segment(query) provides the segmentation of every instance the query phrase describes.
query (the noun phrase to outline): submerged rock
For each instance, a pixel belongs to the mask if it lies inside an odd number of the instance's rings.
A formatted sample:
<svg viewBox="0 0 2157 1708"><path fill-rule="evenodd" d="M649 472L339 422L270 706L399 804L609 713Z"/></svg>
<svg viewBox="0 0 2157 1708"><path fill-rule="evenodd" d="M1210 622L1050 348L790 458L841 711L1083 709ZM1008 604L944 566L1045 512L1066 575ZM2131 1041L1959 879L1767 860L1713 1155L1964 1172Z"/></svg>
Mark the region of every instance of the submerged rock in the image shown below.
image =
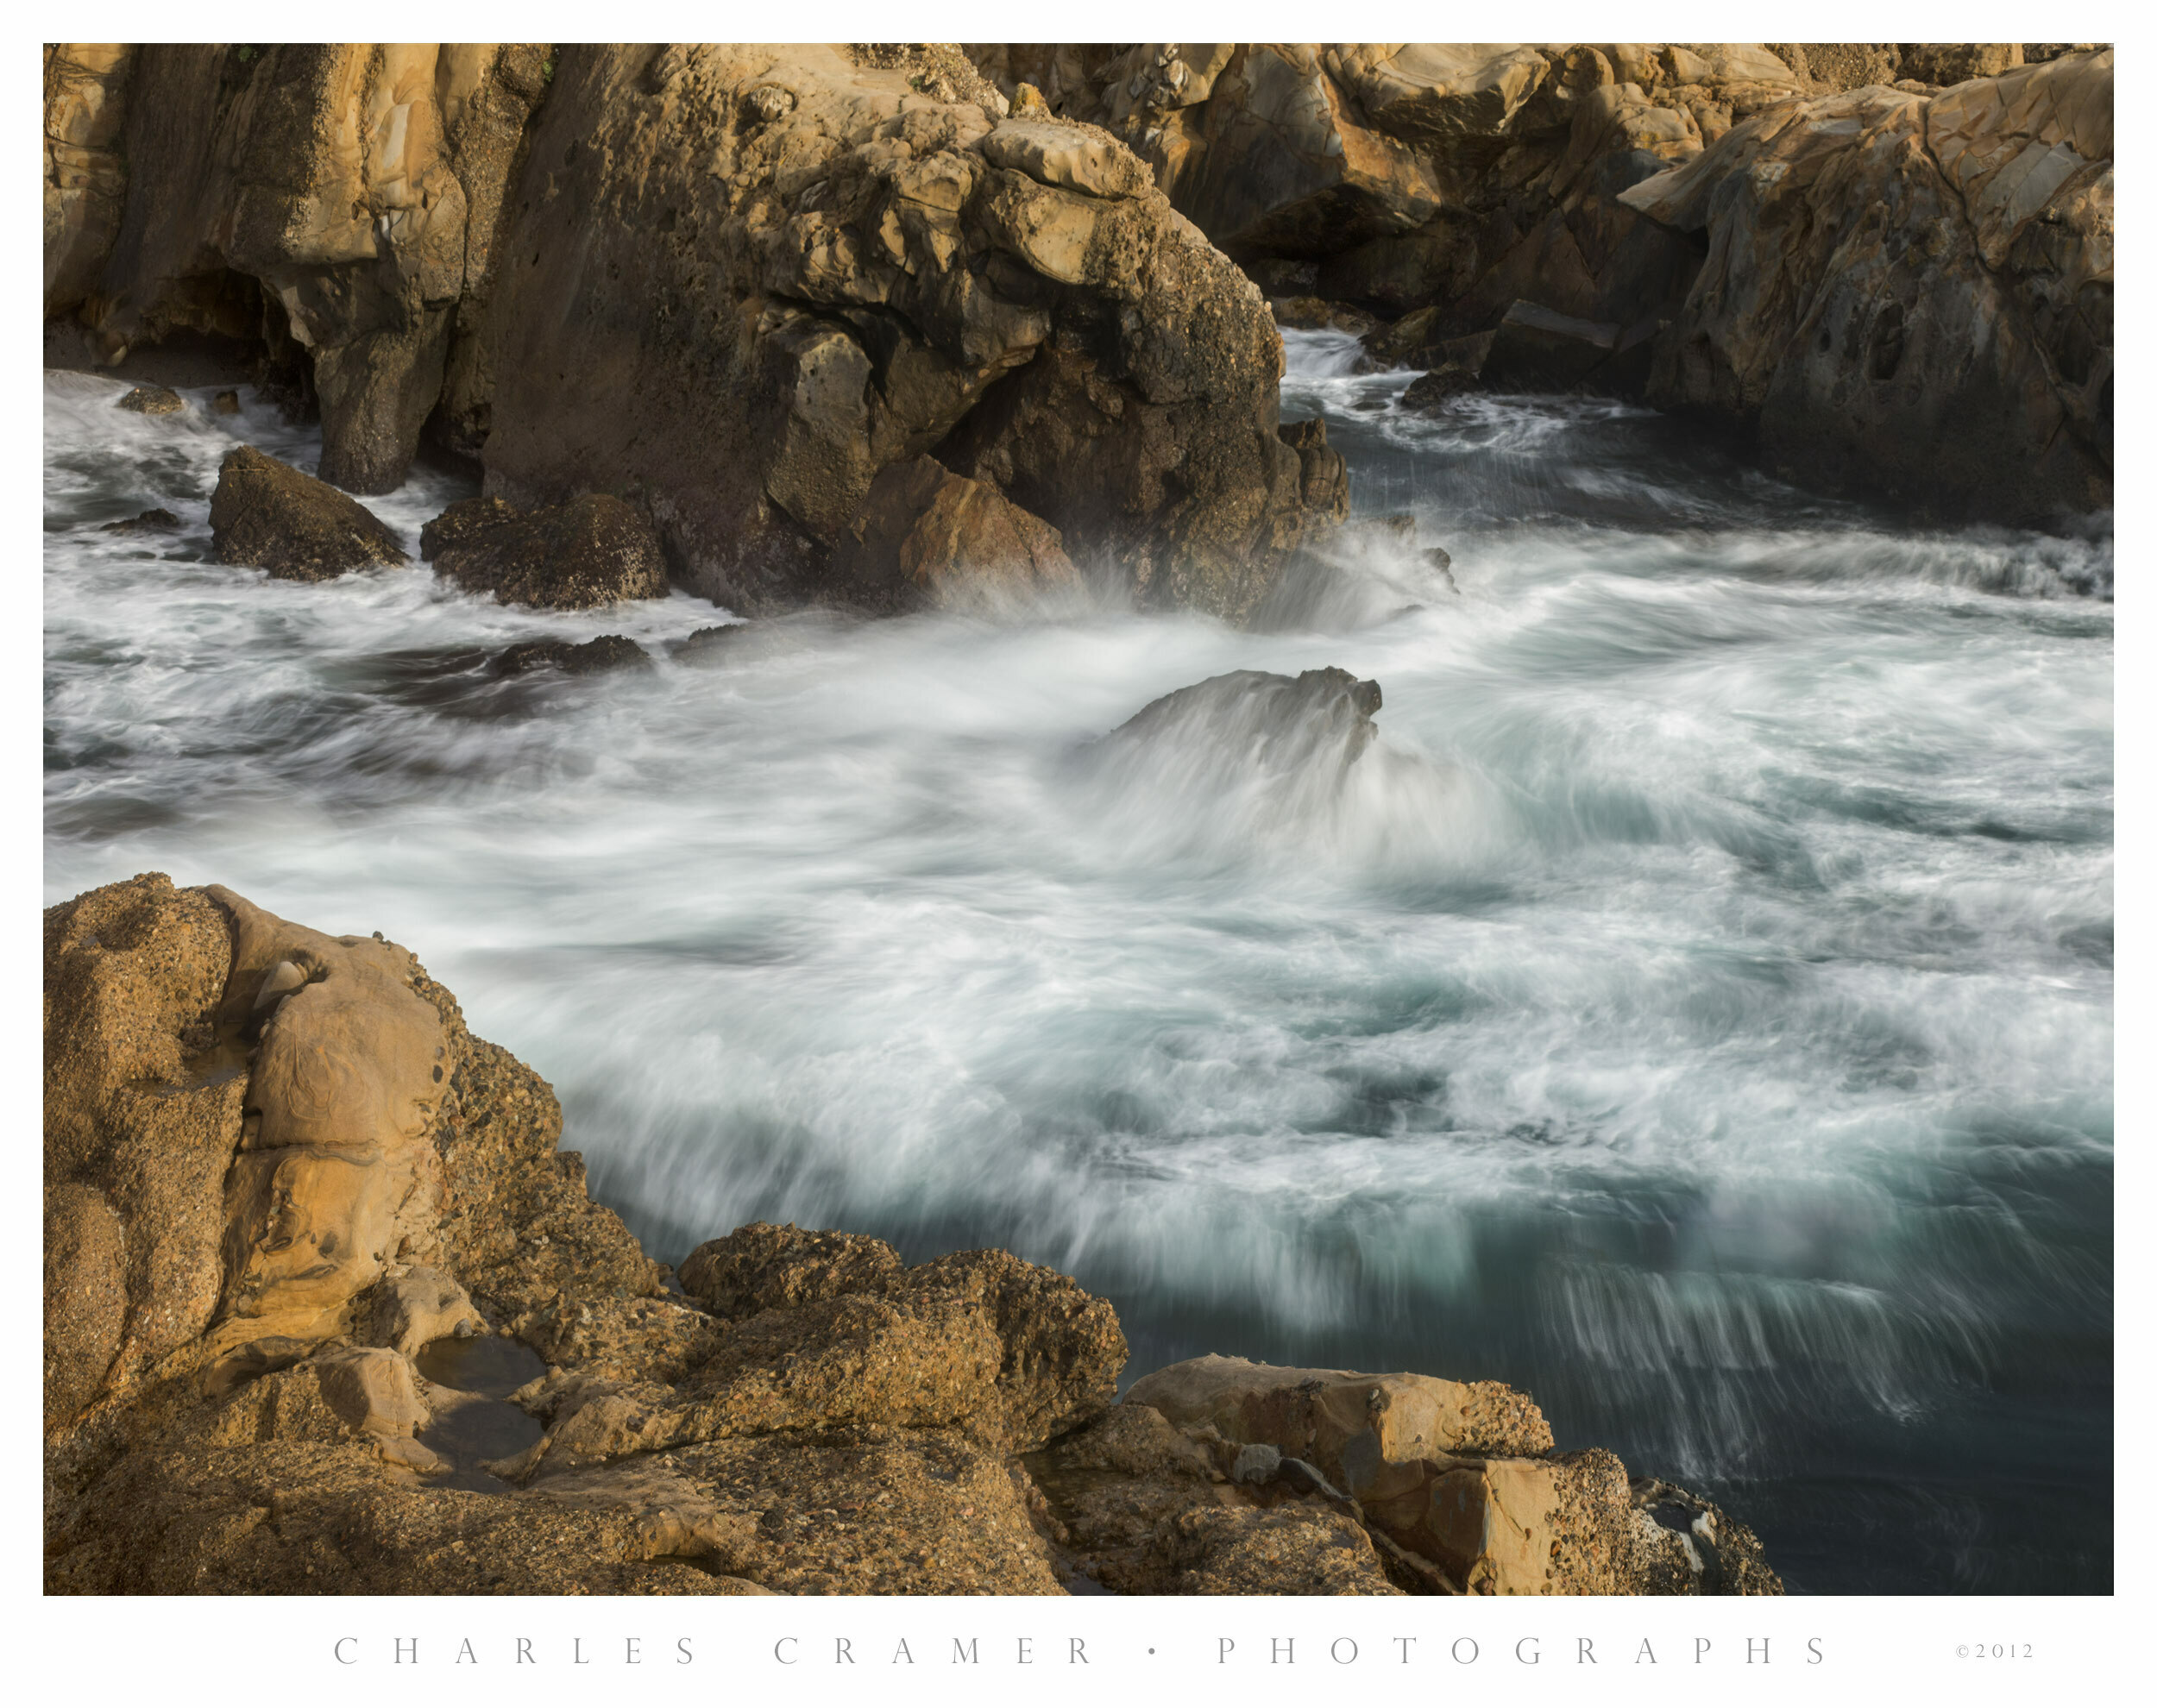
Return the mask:
<svg viewBox="0 0 2157 1708"><path fill-rule="evenodd" d="M1336 757L1343 769L1358 759L1376 732L1371 719L1382 705L1382 692L1375 681L1360 680L1338 667L1308 670L1295 677L1251 670L1227 673L1153 700L1104 739L1110 744L1127 745L1160 741L1203 744L1233 755L1253 751L1267 769L1285 772L1300 769L1315 757Z"/></svg>
<svg viewBox="0 0 2157 1708"><path fill-rule="evenodd" d="M142 512L134 517L101 524L99 531L127 535L143 532L167 533L179 531L184 525L179 516L167 509L157 507Z"/></svg>
<svg viewBox="0 0 2157 1708"><path fill-rule="evenodd" d="M223 563L262 568L277 579L316 582L374 565L400 566L409 562L394 532L360 504L336 488L246 444L229 453L222 463L210 511L214 551Z"/></svg>
<svg viewBox="0 0 2157 1708"><path fill-rule="evenodd" d="M395 944L309 932L219 889L185 891L151 874L51 908L46 915L46 1584L50 1592L600 1593L1055 1593L1080 1578L1129 1593L1774 1592L1751 1533L1683 1490L1626 1478L1608 1454L1557 1454L1532 1400L1496 1384L1276 1368L1213 1357L1156 1372L1114 1403L1127 1347L1113 1308L1061 1275L998 1251L958 1252L915 1266L870 1237L755 1224L700 1246L682 1264L678 1297L612 1212L591 1202L545 1083L466 1029L456 1002Z"/></svg>
<svg viewBox="0 0 2157 1708"><path fill-rule="evenodd" d="M469 500L453 506L422 531L422 555L431 556L437 574L474 592L491 593L498 601L557 609L586 609L621 600L664 598L670 590L658 537L639 510L609 494L587 494L520 515L499 499Z"/></svg>
<svg viewBox="0 0 2157 1708"><path fill-rule="evenodd" d="M582 644L550 640L523 643L507 649L495 657L490 668L496 675L513 675L544 669L556 669L571 675L584 675L619 670L652 668L651 657L641 646L622 636L602 636Z"/></svg>

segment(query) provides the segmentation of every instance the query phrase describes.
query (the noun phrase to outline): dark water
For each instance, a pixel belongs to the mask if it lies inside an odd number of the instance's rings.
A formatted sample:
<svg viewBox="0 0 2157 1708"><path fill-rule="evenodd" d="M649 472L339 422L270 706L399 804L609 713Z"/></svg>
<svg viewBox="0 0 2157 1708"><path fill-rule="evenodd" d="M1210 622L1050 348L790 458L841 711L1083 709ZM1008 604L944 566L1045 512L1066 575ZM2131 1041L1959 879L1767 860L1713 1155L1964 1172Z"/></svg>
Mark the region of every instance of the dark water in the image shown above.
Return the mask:
<svg viewBox="0 0 2157 1708"><path fill-rule="evenodd" d="M441 590L423 568L292 587L201 561L222 425L119 415L106 381L47 380L46 571L48 898L146 869L217 882L322 929L380 931L418 949L473 1022L553 1081L594 1184L665 1257L754 1216L880 1233L913 1256L990 1243L1069 1271L1118 1303L1140 1371L1197 1352L1509 1380L1536 1394L1560 1437L1708 1492L1759 1529L1794 1590L2025 1593L2110 1587L2113 799L2111 538L1921 531L1783 489L1667 421L1605 405L1480 399L1427 420L1388 408L1409 375L1354 377L1339 340L1293 335L1285 413L1324 411L1353 470L1358 515L1412 512L1421 535L1370 530L1276 600L1263 633L1130 613L1114 599L864 625L811 617L752 627L694 663L664 649L715 614L684 596L615 615L521 615ZM1160 694L1229 670L1325 666L1380 681L1380 738L1339 783L1245 747L1167 740L1104 767L1086 744ZM613 678L491 677L485 659L513 641L615 631L663 654L656 673ZM190 531L148 548L84 526L161 502ZM408 535L462 488L426 475L375 507ZM263 416L239 430L310 465L311 443ZM1422 553L1450 549L1456 594Z"/></svg>

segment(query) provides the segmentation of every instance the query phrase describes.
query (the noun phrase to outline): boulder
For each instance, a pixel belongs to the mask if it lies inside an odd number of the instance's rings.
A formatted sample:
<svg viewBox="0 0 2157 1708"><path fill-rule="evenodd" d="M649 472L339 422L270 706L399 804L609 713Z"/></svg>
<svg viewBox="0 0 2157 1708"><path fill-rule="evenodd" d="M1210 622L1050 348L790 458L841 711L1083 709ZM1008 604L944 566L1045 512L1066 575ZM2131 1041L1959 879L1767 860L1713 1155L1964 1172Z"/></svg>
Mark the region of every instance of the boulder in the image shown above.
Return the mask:
<svg viewBox="0 0 2157 1708"><path fill-rule="evenodd" d="M1449 1453L1544 1454L1553 1446L1550 1428L1532 1400L1496 1382L1464 1384L1406 1373L1370 1376L1349 1372L1296 1369L1209 1354L1156 1371L1131 1386L1127 1401L1149 1406L1180 1427L1213 1426L1229 1441L1268 1443L1312 1463L1350 1495L1362 1495L1382 1463Z"/></svg>
<svg viewBox="0 0 2157 1708"><path fill-rule="evenodd" d="M1648 397L1659 406L1707 414L1755 433L1770 466L1812 486L1890 498L1940 515L2033 524L2111 503L2112 53L2059 58L1927 97L1876 87L1777 107L1740 124L1704 156L1624 192L1619 200L1678 231L1700 234L1708 254L1656 358Z"/></svg>
<svg viewBox="0 0 2157 1708"><path fill-rule="evenodd" d="M664 598L670 591L658 536L637 508L609 494L588 494L519 515L504 507L457 513L459 505L431 524L431 556L437 575L470 591L490 593L499 601L558 609L586 609L622 600Z"/></svg>
<svg viewBox="0 0 2157 1708"><path fill-rule="evenodd" d="M222 417L236 416L241 412L240 399L236 390L228 388L218 392L213 396L211 407L212 414Z"/></svg>
<svg viewBox="0 0 2157 1708"><path fill-rule="evenodd" d="M409 562L395 533L352 498L251 446L240 445L224 457L211 500L210 517L215 553L221 562L265 568L275 579L316 582L370 566L400 566Z"/></svg>
<svg viewBox="0 0 2157 1708"><path fill-rule="evenodd" d="M545 669L558 669L569 675L584 675L626 669L652 669L651 656L634 642L619 636L602 636L582 644L548 640L522 643L505 650L493 660L490 668L496 675L513 675Z"/></svg>
<svg viewBox="0 0 2157 1708"><path fill-rule="evenodd" d="M897 1278L905 1266L896 1252L883 1240L833 1231L813 1231L757 1222L696 1246L680 1265L677 1277L684 1291L724 1317L746 1317L775 1307L823 1301L853 1293L879 1290Z"/></svg>
<svg viewBox="0 0 2157 1708"><path fill-rule="evenodd" d="M178 393L165 386L147 385L134 387L117 400L116 407L124 411L146 415L160 416L185 412L186 403Z"/></svg>
<svg viewBox="0 0 2157 1708"><path fill-rule="evenodd" d="M1297 453L1301 473L1300 487L1304 505L1313 523L1336 524L1347 521L1350 507L1349 485L1345 459L1328 444L1324 418L1314 418L1307 421L1282 424L1279 430L1281 440Z"/></svg>
<svg viewBox="0 0 2157 1708"><path fill-rule="evenodd" d="M160 506L142 512L134 517L101 524L99 531L121 534L151 533L167 533L179 531L184 524L176 514Z"/></svg>
<svg viewBox="0 0 2157 1708"><path fill-rule="evenodd" d="M1376 732L1372 719L1383 703L1380 686L1336 667L1305 671L1296 677L1250 670L1228 673L1170 694L1150 703L1103 739L1108 752L1148 747L1198 750L1234 760L1255 749L1270 771L1290 776L1315 764L1339 775L1357 760Z"/></svg>
<svg viewBox="0 0 2157 1708"><path fill-rule="evenodd" d="M1410 384L1396 400L1396 406L1413 412L1428 413L1436 411L1455 397L1478 389L1477 372L1458 362L1450 362L1424 373Z"/></svg>
<svg viewBox="0 0 2157 1708"><path fill-rule="evenodd" d="M953 474L931 457L922 455L880 471L839 539L833 559L833 578L862 604L894 609L922 603L942 606L1077 587L1080 577L1063 551L1060 532L983 484Z"/></svg>

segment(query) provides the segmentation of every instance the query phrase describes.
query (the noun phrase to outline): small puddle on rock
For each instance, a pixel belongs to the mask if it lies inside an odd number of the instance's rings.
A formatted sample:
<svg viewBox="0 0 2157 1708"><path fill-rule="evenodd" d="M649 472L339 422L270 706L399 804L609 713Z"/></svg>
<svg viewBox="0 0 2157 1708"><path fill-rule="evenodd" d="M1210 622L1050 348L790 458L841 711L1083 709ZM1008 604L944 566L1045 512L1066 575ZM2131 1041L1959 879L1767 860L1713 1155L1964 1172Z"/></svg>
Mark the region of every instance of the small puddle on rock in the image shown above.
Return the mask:
<svg viewBox="0 0 2157 1708"><path fill-rule="evenodd" d="M529 1347L514 1339L496 1335L476 1335L465 1339L450 1337L430 1342L414 1360L420 1374L441 1391L432 1397L433 1422L418 1434L418 1441L451 1465L450 1472L428 1478L429 1486L494 1493L506 1492L509 1485L481 1468L485 1462L513 1456L540 1439L544 1425L506 1398L512 1391L545 1372L543 1360Z"/></svg>

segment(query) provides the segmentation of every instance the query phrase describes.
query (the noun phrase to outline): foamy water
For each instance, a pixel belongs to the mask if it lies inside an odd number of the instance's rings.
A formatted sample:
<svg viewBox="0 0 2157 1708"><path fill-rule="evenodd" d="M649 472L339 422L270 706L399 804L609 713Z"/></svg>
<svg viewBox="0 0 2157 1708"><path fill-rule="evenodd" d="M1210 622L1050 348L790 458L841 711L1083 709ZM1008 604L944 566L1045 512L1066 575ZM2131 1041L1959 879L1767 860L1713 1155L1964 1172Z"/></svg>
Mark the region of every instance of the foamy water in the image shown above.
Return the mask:
<svg viewBox="0 0 2157 1708"><path fill-rule="evenodd" d="M1068 1271L1117 1302L1141 1371L1198 1352L1508 1379L1537 1394L1564 1444L1613 1446L1632 1468L1703 1485L1756 1525L1798 1589L2089 1590L2110 1586L2112 749L2110 537L1921 531L1782 489L1645 412L1584 402L1475 399L1429 419L1389 407L1411 375L1357 376L1338 336L1294 334L1284 414L1327 413L1364 516L1412 512L1421 532L1365 531L1275 600L1262 632L1084 605L865 623L813 615L748 626L691 662L668 644L725 617L686 595L607 613L519 613L442 588L424 565L300 587L207 562L207 494L236 436L312 467L319 442L261 407L238 423L127 416L110 380L47 379L47 897L149 869L231 887L295 920L404 941L459 995L469 1020L554 1083L595 1186L665 1258L756 1216L883 1234L912 1256L992 1243ZM1157 696L1228 671L1328 666L1380 682L1380 739L1346 772L1187 726L1123 751L1092 744ZM627 633L659 656L653 673L494 680L483 661L515 640ZM372 507L407 536L469 487L424 474ZM104 536L93 525L160 503L189 524L177 538ZM1422 551L1449 549L1456 593Z"/></svg>

